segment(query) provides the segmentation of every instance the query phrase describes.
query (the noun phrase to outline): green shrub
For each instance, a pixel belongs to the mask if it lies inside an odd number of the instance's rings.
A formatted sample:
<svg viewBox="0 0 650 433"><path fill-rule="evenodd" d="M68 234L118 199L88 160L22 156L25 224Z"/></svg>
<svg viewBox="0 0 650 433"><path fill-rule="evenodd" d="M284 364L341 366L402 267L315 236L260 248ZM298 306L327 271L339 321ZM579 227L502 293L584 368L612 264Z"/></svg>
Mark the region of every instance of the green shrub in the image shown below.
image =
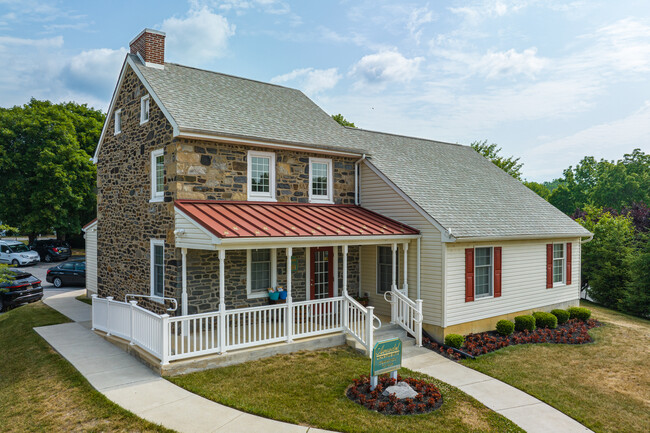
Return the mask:
<svg viewBox="0 0 650 433"><path fill-rule="evenodd" d="M570 317L569 313L565 310L559 309L555 309L550 312L555 316L556 316L558 325L562 325L568 321Z"/></svg>
<svg viewBox="0 0 650 433"><path fill-rule="evenodd" d="M465 340L464 336L457 334L448 334L445 338L445 344L448 346L459 349L461 348Z"/></svg>
<svg viewBox="0 0 650 433"><path fill-rule="evenodd" d="M514 330L514 323L508 320L503 319L505 320L499 320L496 325L496 331L500 334L506 336L512 334Z"/></svg>
<svg viewBox="0 0 650 433"><path fill-rule="evenodd" d="M556 316L550 313L544 312L533 312L533 316L535 319L535 323L538 328L549 328L553 329L557 327L558 321Z"/></svg>
<svg viewBox="0 0 650 433"><path fill-rule="evenodd" d="M572 307L567 310L571 319L576 319L584 321L587 321L590 317L592 312L588 309L583 307Z"/></svg>
<svg viewBox="0 0 650 433"><path fill-rule="evenodd" d="M515 330L520 331L528 330L530 331L534 331L536 326L535 319L532 315L524 315L520 316L515 316Z"/></svg>

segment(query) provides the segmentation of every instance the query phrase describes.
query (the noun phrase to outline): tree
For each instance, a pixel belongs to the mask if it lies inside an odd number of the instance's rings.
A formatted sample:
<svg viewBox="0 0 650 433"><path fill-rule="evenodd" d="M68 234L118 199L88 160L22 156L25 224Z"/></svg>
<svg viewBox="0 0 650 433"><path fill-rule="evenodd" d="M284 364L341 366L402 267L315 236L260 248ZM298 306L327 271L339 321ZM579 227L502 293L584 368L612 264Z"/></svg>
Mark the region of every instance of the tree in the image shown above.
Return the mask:
<svg viewBox="0 0 650 433"><path fill-rule="evenodd" d="M356 127L354 123L349 121L345 119L343 115L339 113L339 114L334 115L330 116L337 122L343 126L353 127L354 128Z"/></svg>
<svg viewBox="0 0 650 433"><path fill-rule="evenodd" d="M645 234L639 243L640 247L637 253L631 263L631 278L621 301L621 306L624 311L646 318L650 318L650 235Z"/></svg>
<svg viewBox="0 0 650 433"><path fill-rule="evenodd" d="M95 149L90 143L98 141L101 130L96 111L73 103L59 104L32 99L29 104L8 109L0 109L0 221L18 227L22 233L28 234L31 242L37 234L56 231L58 235L77 233L94 212L96 198L94 192L96 169L88 152L81 147L80 139L90 152ZM85 113L90 113L91 120L84 120Z"/></svg>
<svg viewBox="0 0 650 433"><path fill-rule="evenodd" d="M547 200L548 200L551 193L551 191L543 184L542 184L535 182L524 181L523 184L543 198Z"/></svg>
<svg viewBox="0 0 650 433"><path fill-rule="evenodd" d="M524 163L519 163L520 158L506 157L499 155L502 149L496 143L488 144L487 140L475 141L470 144L471 147L483 156L488 159L501 169L515 178L521 181L521 169Z"/></svg>
<svg viewBox="0 0 650 433"><path fill-rule="evenodd" d="M633 252L634 230L632 223L627 217L620 215L615 217L608 212L603 212L602 208L587 207L585 217L576 220L595 235L593 239L582 246L582 281L583 287L588 287L588 294L597 302L611 308L621 308L627 287L630 280L630 266Z"/></svg>

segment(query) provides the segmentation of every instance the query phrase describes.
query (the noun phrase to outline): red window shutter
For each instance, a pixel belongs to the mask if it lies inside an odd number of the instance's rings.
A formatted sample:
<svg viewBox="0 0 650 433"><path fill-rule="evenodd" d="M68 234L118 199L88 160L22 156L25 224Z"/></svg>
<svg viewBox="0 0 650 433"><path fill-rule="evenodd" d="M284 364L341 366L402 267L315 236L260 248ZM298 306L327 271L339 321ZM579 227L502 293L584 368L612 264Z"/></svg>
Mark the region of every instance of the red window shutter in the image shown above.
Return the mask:
<svg viewBox="0 0 650 433"><path fill-rule="evenodd" d="M493 247L494 255L494 297L500 297L502 292L501 288L502 284L501 285L502 275L502 247Z"/></svg>
<svg viewBox="0 0 650 433"><path fill-rule="evenodd" d="M470 302L474 301L474 248L469 248L465 250L465 302Z"/></svg>
<svg viewBox="0 0 650 433"><path fill-rule="evenodd" d="M547 255L546 266L547 270L546 277L546 288L553 288L553 244L547 244Z"/></svg>
<svg viewBox="0 0 650 433"><path fill-rule="evenodd" d="M566 246L566 284L569 285L572 283L572 243L567 243Z"/></svg>

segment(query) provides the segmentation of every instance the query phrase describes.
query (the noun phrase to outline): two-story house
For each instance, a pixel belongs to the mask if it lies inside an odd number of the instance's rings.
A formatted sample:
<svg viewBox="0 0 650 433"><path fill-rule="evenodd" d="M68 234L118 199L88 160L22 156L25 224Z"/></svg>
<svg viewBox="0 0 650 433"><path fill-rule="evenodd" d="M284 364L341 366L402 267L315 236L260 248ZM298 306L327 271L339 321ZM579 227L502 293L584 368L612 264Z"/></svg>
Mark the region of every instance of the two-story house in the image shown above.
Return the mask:
<svg viewBox="0 0 650 433"><path fill-rule="evenodd" d="M420 326L438 340L449 334L492 330L497 320L521 313L578 304L580 289L580 246L590 233L469 147L341 126L298 90L165 62L163 32L146 29L132 41L112 98L96 154L98 198L96 236L96 283L99 296L124 302L126 294L164 323L165 336L148 345L190 345L165 349L164 362L188 353L211 353L338 330L346 331L367 346L380 316L417 335ZM269 305L268 288L286 287L286 304ZM106 328L104 305L96 298L97 329ZM353 301L349 295L369 294L369 310ZM128 331L132 334L145 325L131 322ZM198 333L200 342L186 342ZM121 335L138 341L124 329ZM175 308L169 319L162 313Z"/></svg>

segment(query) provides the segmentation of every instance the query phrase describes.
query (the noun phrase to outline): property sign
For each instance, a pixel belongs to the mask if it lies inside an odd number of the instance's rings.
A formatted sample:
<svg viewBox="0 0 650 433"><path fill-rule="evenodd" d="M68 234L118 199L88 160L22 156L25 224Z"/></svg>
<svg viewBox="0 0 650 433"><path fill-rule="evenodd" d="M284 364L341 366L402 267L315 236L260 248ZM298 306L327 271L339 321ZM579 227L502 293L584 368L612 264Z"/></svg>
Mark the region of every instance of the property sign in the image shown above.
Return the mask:
<svg viewBox="0 0 650 433"><path fill-rule="evenodd" d="M401 367L402 355L402 343L400 339L396 338L377 342L374 346L371 361L371 376L375 376L394 371L396 371Z"/></svg>
<svg viewBox="0 0 650 433"><path fill-rule="evenodd" d="M298 270L298 257L296 256L292 256L291 261L291 271L293 272L297 272Z"/></svg>

